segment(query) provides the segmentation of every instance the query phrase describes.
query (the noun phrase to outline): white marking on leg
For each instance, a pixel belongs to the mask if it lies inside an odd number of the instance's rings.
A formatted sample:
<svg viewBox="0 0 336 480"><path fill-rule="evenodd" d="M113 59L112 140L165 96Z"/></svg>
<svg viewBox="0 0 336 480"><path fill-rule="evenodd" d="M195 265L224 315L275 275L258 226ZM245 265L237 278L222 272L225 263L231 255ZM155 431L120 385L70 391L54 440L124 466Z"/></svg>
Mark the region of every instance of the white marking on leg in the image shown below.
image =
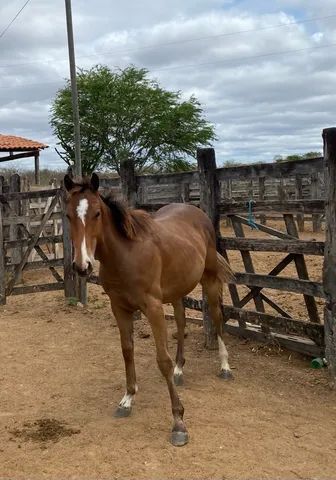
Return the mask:
<svg viewBox="0 0 336 480"><path fill-rule="evenodd" d="M177 365L175 365L174 370L174 375L179 376L183 375L183 371L182 368Z"/></svg>
<svg viewBox="0 0 336 480"><path fill-rule="evenodd" d="M135 395L130 394L126 392L119 404L119 407L128 409L132 407L132 403ZM138 387L136 383L135 388L135 392L139 391L138 390Z"/></svg>
<svg viewBox="0 0 336 480"><path fill-rule="evenodd" d="M119 407L123 408L127 408L127 409L131 408L134 395L133 395L126 393L122 399L119 404Z"/></svg>
<svg viewBox="0 0 336 480"><path fill-rule="evenodd" d="M85 198L84 198L80 200L78 205L76 209L78 217L79 217L85 227L85 219L88 209L88 200Z"/></svg>
<svg viewBox="0 0 336 480"><path fill-rule="evenodd" d="M231 370L229 365L228 358L228 353L225 345L221 337L219 336L218 335L219 354L219 356L221 364L221 370Z"/></svg>

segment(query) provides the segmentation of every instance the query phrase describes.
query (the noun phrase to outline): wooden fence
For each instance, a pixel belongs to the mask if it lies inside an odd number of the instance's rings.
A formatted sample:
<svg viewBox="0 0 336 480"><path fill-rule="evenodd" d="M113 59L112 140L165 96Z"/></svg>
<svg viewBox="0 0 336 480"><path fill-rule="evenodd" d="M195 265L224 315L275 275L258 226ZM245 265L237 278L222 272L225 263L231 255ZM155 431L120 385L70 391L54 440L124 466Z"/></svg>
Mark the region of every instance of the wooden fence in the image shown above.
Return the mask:
<svg viewBox="0 0 336 480"><path fill-rule="evenodd" d="M325 178L326 172L323 157L301 160L294 162L268 163L217 168L217 178L219 183L218 202L242 202L246 205L246 200L273 202L282 200L286 198L290 200L299 199L309 199L313 200L325 198ZM198 172L193 172L159 175L137 176L137 195L138 203L153 209L161 204L184 201L189 201L198 205L200 200L200 186ZM319 232L325 215L307 212L305 215L299 213L297 218L299 231L303 233L306 220L312 223L313 232ZM107 190L111 191L120 199L123 195L120 177L102 179L102 186ZM270 209L264 214L256 213L262 224L267 224L267 220L274 220L281 219L281 214Z"/></svg>
<svg viewBox="0 0 336 480"><path fill-rule="evenodd" d="M236 272L236 283L228 286L232 304L223 304L223 312L226 320L225 329L232 334L267 342L274 341L289 348L311 355L326 355L335 381L336 377L336 163L336 129L327 129L324 133L324 159L305 160L275 164L262 164L228 168L216 168L215 153L213 149L199 149L197 153L198 171L163 175L135 175L133 162L129 161L124 162L121 173L121 179L101 179L102 189L114 189L117 194L121 192L130 205L153 211L170 201L183 201L199 205L211 218L216 230L218 250L227 257L230 250L240 252L245 271ZM0 256L0 299L3 303L7 294L41 291L64 288L66 296L79 295L85 301L86 284L82 282L78 288L71 267L71 246L67 222L63 214L63 191L58 189L38 192L0 193L0 241L4 254ZM245 238L243 227L251 222L247 215L248 204L252 196L249 192L245 199L230 199L223 194L229 181L243 179L259 186L258 198L253 197L253 212L261 220L255 224L259 230L271 238ZM45 265L52 273L56 281L49 286L14 286L22 269L35 268L29 265L28 256L34 248L40 257L40 266ZM325 180L324 200L315 193L308 198L296 192L294 196L285 190L286 179L303 177L312 174ZM35 218L40 224L35 233L27 231L26 220L21 213L13 210L15 202L20 203L19 209L24 209L24 201L32 198L53 198L47 211ZM278 290L302 295L302 303L306 309L306 319L302 320L294 317L265 293L265 289ZM299 240L300 222L304 216L324 216L326 211L326 242ZM203 320L195 318L190 320L204 325L206 347L213 348L217 339L209 318L205 296L202 300L188 297L183 300L186 308L203 312ZM251 252L275 252L283 254L283 258L265 275L256 272ZM310 280L305 255L324 256L324 284ZM63 236L41 237L42 230L54 214L63 222ZM48 241L63 242L63 259L49 259L41 247ZM262 185L269 179L278 179L280 195L275 199L264 199ZM20 261L15 264L14 270L6 264L6 251L17 246L25 246ZM270 214L283 218L285 232L264 224L264 216ZM222 237L220 230L220 220L223 216L231 221L235 237ZM22 237L18 240L6 240L4 231L8 226L18 228ZM290 264L294 264L297 278L291 278L279 275ZM318 313L316 298L325 300L324 326ZM162 197L163 186L174 186L174 197ZM156 200L148 201L149 186L156 189ZM199 198L191 196L192 185L199 185ZM242 295L238 285L247 286L248 292ZM61 212L52 212L58 202L61 206ZM13 271L8 281L4 280L7 270ZM56 269L63 266L63 277ZM89 281L97 283L99 279L92 277Z"/></svg>
<svg viewBox="0 0 336 480"><path fill-rule="evenodd" d="M58 188L36 191L21 191L22 184L18 175L13 175L7 185L2 177L0 177L0 304L6 304L6 296L57 290L65 290L66 296L74 296L74 277L72 271L72 255L68 225L63 212L64 191ZM44 269L50 270L52 282L33 284L22 283L22 276L23 272Z"/></svg>

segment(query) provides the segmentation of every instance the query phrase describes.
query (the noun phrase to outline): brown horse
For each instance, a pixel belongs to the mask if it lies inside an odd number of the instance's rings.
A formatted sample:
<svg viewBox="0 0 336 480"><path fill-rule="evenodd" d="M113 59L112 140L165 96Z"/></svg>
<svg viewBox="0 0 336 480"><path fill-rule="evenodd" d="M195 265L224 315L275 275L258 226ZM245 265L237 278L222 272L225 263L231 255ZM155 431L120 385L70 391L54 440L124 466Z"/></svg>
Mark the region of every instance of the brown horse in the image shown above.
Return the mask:
<svg viewBox="0 0 336 480"><path fill-rule="evenodd" d="M70 224L74 253L74 268L81 275L91 274L94 258L100 261L99 277L105 291L110 298L112 310L119 328L126 373L126 392L117 409L116 416L124 417L130 414L134 396L137 390L134 360L133 333L133 313L139 309L146 316L150 324L156 344L158 366L167 383L171 401L174 422L171 437L172 445L181 446L188 442L188 435L183 420L184 409L179 398L175 385L183 382L185 316L182 298L201 283L207 295L210 314L217 330L221 365L220 376L225 379L232 378L227 352L223 338L223 321L221 308L222 294L222 284L233 279L233 274L227 262L217 253L214 228L209 218L198 207L182 204L170 204L160 209L152 216L143 211L128 209L111 198L103 198L98 192L100 178L94 173L91 178L76 183L67 175L63 180L68 193L66 211ZM168 302L173 304L177 328L177 349L175 370L167 347L167 330L163 304Z"/></svg>

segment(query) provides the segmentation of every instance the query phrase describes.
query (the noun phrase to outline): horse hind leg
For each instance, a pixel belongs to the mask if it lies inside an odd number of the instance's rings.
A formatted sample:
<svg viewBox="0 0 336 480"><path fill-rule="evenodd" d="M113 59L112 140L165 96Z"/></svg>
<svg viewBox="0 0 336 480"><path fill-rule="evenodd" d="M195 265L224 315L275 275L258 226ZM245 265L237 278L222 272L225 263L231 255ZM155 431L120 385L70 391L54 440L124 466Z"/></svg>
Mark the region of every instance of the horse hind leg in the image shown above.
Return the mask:
<svg viewBox="0 0 336 480"><path fill-rule="evenodd" d="M232 379L233 375L228 360L228 354L223 335L223 317L221 305L222 303L222 282L216 274L209 273L205 272L202 278L201 283L207 296L208 302L209 312L216 329L219 349L219 356L221 367L219 374L219 377L223 379Z"/></svg>
<svg viewBox="0 0 336 480"><path fill-rule="evenodd" d="M175 385L180 386L184 384L183 373L183 367L185 363L184 352L184 334L186 322L185 315L185 311L182 298L178 301L173 303L174 313L176 323L177 327L177 341L176 364L174 370L174 381Z"/></svg>

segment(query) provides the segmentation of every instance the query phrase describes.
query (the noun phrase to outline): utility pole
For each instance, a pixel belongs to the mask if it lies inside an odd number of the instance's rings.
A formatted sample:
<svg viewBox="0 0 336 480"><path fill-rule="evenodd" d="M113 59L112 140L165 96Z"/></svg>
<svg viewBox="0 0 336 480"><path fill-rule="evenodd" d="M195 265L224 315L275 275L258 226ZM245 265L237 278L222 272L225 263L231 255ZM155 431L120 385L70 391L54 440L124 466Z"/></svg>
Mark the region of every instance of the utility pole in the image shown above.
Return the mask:
<svg viewBox="0 0 336 480"><path fill-rule="evenodd" d="M80 177L82 176L81 156L80 133L79 113L78 100L78 96L76 76L75 54L74 47L73 30L72 19L71 4L71 0L65 0L66 17L67 25L68 49L69 54L70 76L71 80L72 100L73 114L74 130L75 152L75 174Z"/></svg>

